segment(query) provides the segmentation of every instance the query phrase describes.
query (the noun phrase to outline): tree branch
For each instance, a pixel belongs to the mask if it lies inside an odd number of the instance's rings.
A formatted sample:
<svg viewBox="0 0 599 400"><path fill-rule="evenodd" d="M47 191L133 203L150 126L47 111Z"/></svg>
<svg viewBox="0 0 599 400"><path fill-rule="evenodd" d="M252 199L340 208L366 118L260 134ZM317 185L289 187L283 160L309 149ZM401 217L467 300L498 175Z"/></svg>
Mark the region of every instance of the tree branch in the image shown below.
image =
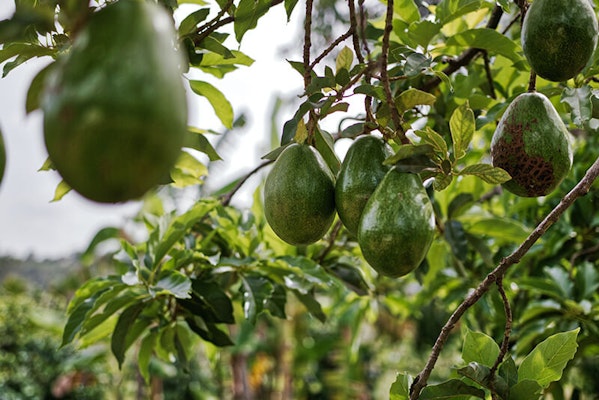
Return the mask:
<svg viewBox="0 0 599 400"><path fill-rule="evenodd" d="M469 48L460 54L456 59L452 60L446 68L442 72L446 75L451 75L461 68L469 64L473 59L481 54L485 50L477 48ZM492 29L496 29L503 14L501 6L496 5L487 23L486 28ZM424 83L421 89L424 91L430 92L441 83L441 79L439 77L435 77Z"/></svg>
<svg viewBox="0 0 599 400"><path fill-rule="evenodd" d="M573 189L565 195L557 206L540 222L534 230L513 253L502 259L498 266L491 272L487 276L471 294L459 305L443 327L434 345L428 360L423 370L419 373L410 389L410 400L417 400L422 390L426 385L431 373L452 329L466 311L480 299L490 288L492 284L502 279L508 268L519 263L521 259L530 249L533 245L561 216L574 202L578 198L587 194L591 186L599 175L599 157L588 170L585 175Z"/></svg>

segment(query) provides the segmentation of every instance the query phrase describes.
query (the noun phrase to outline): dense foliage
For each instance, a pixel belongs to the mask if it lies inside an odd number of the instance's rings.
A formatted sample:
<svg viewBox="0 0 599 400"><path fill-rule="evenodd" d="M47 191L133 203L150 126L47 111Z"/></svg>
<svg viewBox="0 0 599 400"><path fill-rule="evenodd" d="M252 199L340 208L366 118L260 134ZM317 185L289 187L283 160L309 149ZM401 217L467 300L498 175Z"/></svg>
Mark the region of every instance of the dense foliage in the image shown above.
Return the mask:
<svg viewBox="0 0 599 400"><path fill-rule="evenodd" d="M171 11L186 2L198 6L177 23L180 47L188 54L188 69L224 79L239 67L251 67L252 59L240 51L246 31L256 28L271 7L284 7L288 15L304 12L306 34L299 60L289 61L306 87L281 128L280 143L249 176L268 166L289 142L304 142L314 145L335 175L340 169L338 144L370 132L387 140L395 150L386 162L406 171L417 172L425 179L436 217L436 236L424 261L414 272L396 280L378 275L364 260L355 237L337 220L322 240L307 246L291 246L280 240L265 221L261 187L256 188L251 209L236 208L230 203L247 176L200 197L187 210L169 208L169 194L201 185L212 161L221 158L205 134L216 127L190 127L185 147L203 152L201 160L185 149L171 172L171 190L147 194L135 223L146 231L141 241L117 227L101 229L81 258L87 265L108 264L110 273L93 276L79 286L68 306L62 342L83 348L107 340L119 367L132 358L146 383L164 379L162 386L151 385L152 391L167 393L169 368L188 372L190 398L377 398L433 398L558 399L597 398L599 361L598 191L584 175L599 155L597 99L597 54L583 71L568 82L556 83L538 78L532 86L549 98L571 133L575 165L557 189L545 197L522 198L500 189L506 172L490 166L489 147L498 120L513 99L531 87L530 70L520 44L520 23L526 1L442 0L429 5L415 0L389 0L385 3L308 1L300 7L295 0L185 1L161 0ZM15 16L0 23L0 57L6 74L33 57L60 57L93 10L106 2L18 0ZM207 98L225 128L234 128L234 108L214 85L197 79L189 80L189 90ZM32 81L25 107L30 113L38 108L46 68ZM545 224L539 241L535 228L554 210L560 211ZM581 180L590 186L567 197L566 193ZM70 190L63 182L56 191L57 200ZM349 102L364 105L354 114L349 114ZM105 243L118 244L114 252L100 251ZM336 130L321 128L332 120L339 122ZM523 242L531 246L514 254ZM460 309L456 322L449 316Z"/></svg>

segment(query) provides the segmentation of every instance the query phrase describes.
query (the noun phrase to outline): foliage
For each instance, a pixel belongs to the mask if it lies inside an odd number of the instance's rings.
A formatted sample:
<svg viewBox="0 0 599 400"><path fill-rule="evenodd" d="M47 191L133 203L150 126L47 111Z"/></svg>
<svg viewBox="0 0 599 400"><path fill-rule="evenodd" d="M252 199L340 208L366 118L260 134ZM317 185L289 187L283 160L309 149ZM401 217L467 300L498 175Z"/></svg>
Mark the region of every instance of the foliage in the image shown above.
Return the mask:
<svg viewBox="0 0 599 400"><path fill-rule="evenodd" d="M99 232L81 258L92 263L110 259L112 273L93 277L78 288L69 305L62 344L76 343L83 348L106 339L119 366L133 358L144 381L169 378L168 365L184 370L216 398L248 396L293 398L382 397L388 393L392 399L419 398L576 398L596 395L599 352L598 191L584 175L598 156L597 82L598 56L574 79L560 84L538 79L535 88L550 99L572 134L575 149L573 170L557 190L542 198L520 198L498 188L510 176L489 164L489 145L496 123L512 99L530 87L530 71L520 45L520 21L525 1L443 0L424 8L411 0L390 0L369 10L362 2L335 3L306 1L304 53L288 62L303 80L305 91L281 131L280 145L265 157L265 163L215 193L202 196L190 208L170 210L164 194L148 194L135 222L146 229L144 240L133 240L123 230L111 227ZM364 262L355 239L338 221L322 240L308 246L293 247L279 240L265 222L259 186L251 210L239 210L229 202L247 178L269 164L291 141L313 144L334 173L339 170L338 144L371 132L391 143L395 152L385 162L421 175L429 184L428 192L435 210L437 234L426 259L415 272L399 280L380 277ZM200 4L178 22L179 43L188 53L189 69L221 79L240 67L251 67L253 60L240 51L246 32L257 27L270 7L285 7L288 16L300 12L297 1L218 1L210 5L201 2L164 0L172 10L184 3ZM104 2L81 6L81 1L19 1L13 18L0 22L1 59L5 74L32 57L55 57L66 50L87 14ZM206 134L212 127L190 127L186 147L204 153L204 162L185 150L172 174L174 188L201 185L212 161L221 158ZM225 129L235 126L234 107L214 84L196 79L189 81L191 92L207 98ZM311 24L328 12L337 13L346 30L313 55ZM37 109L45 69L31 83L26 106L28 112ZM562 214L537 242L528 240L545 216L559 209ZM99 243L117 241L119 251L100 257ZM572 203L581 193L565 194L581 180L589 193ZM463 310L454 324L447 324L455 310ZM358 113L350 114L350 104L364 104ZM427 385L421 392L409 394L417 384ZM193 372L200 357L204 374ZM532 245L521 253L515 253L523 242ZM67 193L64 187L57 188L56 199ZM189 392L197 393L197 384L188 384Z"/></svg>

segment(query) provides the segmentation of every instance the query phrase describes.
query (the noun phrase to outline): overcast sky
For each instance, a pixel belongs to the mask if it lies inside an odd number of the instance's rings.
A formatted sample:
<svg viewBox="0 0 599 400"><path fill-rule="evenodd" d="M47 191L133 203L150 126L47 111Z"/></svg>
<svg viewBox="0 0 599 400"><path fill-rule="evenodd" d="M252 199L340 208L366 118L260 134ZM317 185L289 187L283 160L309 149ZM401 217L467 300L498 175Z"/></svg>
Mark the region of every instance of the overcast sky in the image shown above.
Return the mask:
<svg viewBox="0 0 599 400"><path fill-rule="evenodd" d="M25 96L31 79L47 61L34 60L13 70L6 78L0 79L0 125L7 149L7 165L3 182L0 186L0 255L26 257L31 254L39 258L51 258L65 256L84 249L99 228L111 225L122 225L139 207L134 203L119 205L100 205L89 201L72 192L56 203L51 203L55 187L60 180L55 172L37 172L47 156L43 143L42 116L40 110L25 116ZM240 49L257 61L249 68L244 67L216 83L237 110L247 109L251 118L247 128L239 139L237 154L231 157L227 162L231 175L250 169L256 165L267 141L273 94L278 92L286 95L299 93L302 82L300 77L277 53L277 46L263 46L276 38L280 38L282 44L289 45L289 40L298 36L293 23L287 24L283 7L276 7L261 21L258 29L248 32ZM214 116L209 104L203 100L195 100L190 104L192 125L222 131L222 127ZM3 0L0 4L0 20L11 16L15 5ZM203 79L206 75L193 77Z"/></svg>

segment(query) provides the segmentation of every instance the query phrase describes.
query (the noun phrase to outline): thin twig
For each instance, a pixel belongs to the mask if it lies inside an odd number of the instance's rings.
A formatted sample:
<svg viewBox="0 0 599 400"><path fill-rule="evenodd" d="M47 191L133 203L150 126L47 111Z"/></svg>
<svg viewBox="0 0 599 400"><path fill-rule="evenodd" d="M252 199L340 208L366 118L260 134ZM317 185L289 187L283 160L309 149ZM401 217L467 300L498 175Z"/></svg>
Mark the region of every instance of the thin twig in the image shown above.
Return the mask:
<svg viewBox="0 0 599 400"><path fill-rule="evenodd" d="M306 89L311 81L311 74L312 70L310 60L311 38L312 13L313 5L313 0L306 0L305 18L304 27L304 38L303 55L304 77L304 85Z"/></svg>
<svg viewBox="0 0 599 400"><path fill-rule="evenodd" d="M410 143L403 130L402 119L398 111L394 101L387 69L388 67L388 60L390 45L390 37L393 27L394 0L387 0L387 5L385 27L382 41L381 60L381 73L380 71L381 81L385 94L387 103L395 129L395 133L403 144Z"/></svg>
<svg viewBox="0 0 599 400"><path fill-rule="evenodd" d="M194 44L197 45L203 40L219 28L235 21L235 16L229 16L223 19L221 19L224 15L226 11L226 4L225 6L214 19L199 27L196 31L199 34L193 38ZM269 9L279 4L283 3L284 0L273 0L269 7Z"/></svg>
<svg viewBox="0 0 599 400"><path fill-rule="evenodd" d="M450 75L456 72L462 67L467 65L476 57L480 55L483 50L478 48L469 48L459 55L456 59L452 60L446 68L444 68L442 72L446 75ZM501 6L496 5L487 23L486 28L492 29L496 29L503 14ZM424 83L421 89L428 92L432 91L435 88L441 83L441 79L436 76L435 77Z"/></svg>
<svg viewBox="0 0 599 400"><path fill-rule="evenodd" d="M528 92L532 92L536 91L536 75L535 71L531 69L530 74L530 76L528 86Z"/></svg>
<svg viewBox="0 0 599 400"><path fill-rule="evenodd" d="M446 342L453 328L467 310L472 306L489 290L493 283L499 280L511 266L518 264L522 257L529 251L532 246L561 216L578 198L587 194L591 186L599 175L599 157L588 170L585 175L572 190L563 197L560 202L538 225L513 253L502 259L498 266L491 272L485 278L473 292L459 305L443 327L434 345L428 360L424 368L417 376L410 390L410 400L416 400L427 383L431 373Z"/></svg>
<svg viewBox="0 0 599 400"><path fill-rule="evenodd" d="M492 99L496 99L496 95L494 81L492 74L492 72L490 66L490 62L488 54L489 53L485 50L483 53L483 55L485 70L486 75L489 86L490 95Z"/></svg>
<svg viewBox="0 0 599 400"><path fill-rule="evenodd" d="M318 259L319 264L323 263L325 258L330 252L334 247L336 239L340 231L342 226L342 222L339 220L335 225L328 240L328 244L327 246L323 251Z"/></svg>
<svg viewBox="0 0 599 400"><path fill-rule="evenodd" d="M238 191L247 181L249 178L258 172L263 168L274 162L273 160L267 160L262 163L256 167L248 173L227 193L221 196L221 202L223 206L228 206L230 203L233 197Z"/></svg>
<svg viewBox="0 0 599 400"><path fill-rule="evenodd" d="M354 28L350 27L347 32L346 32L340 36L334 41L317 57L313 60L309 67L310 71L323 59L332 52L335 47L345 40L352 36Z"/></svg>
<svg viewBox="0 0 599 400"><path fill-rule="evenodd" d="M350 24L352 33L352 43L354 48L354 52L360 64L364 64L365 60L362 54L360 47L360 37L363 33L363 21L360 21L360 30L358 30L358 21L355 8L354 0L348 0L348 4Z"/></svg>
<svg viewBox="0 0 599 400"><path fill-rule="evenodd" d="M504 306L504 311L506 319L504 330L504 335L498 356L490 370L489 375L489 383L492 394L492 399L496 400L497 396L494 385L496 372L500 365L503 361L509 347L509 342L511 334L513 319L512 311L510 303L503 286L503 275L497 278L496 284Z"/></svg>

